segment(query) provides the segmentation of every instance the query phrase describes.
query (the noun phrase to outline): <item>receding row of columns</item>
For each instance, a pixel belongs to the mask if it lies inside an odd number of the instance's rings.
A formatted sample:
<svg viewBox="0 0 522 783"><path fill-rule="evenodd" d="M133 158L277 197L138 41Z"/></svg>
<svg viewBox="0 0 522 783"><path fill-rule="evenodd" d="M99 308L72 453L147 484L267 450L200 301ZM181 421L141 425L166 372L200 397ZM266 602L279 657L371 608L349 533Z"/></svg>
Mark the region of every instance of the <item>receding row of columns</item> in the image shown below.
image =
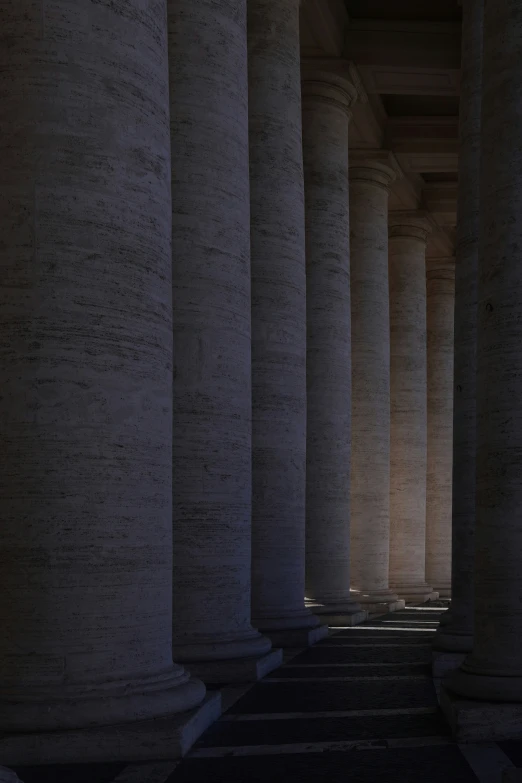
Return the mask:
<svg viewBox="0 0 522 783"><path fill-rule="evenodd" d="M4 439L0 587L0 728L5 731L46 731L157 718L197 707L208 683L254 680L281 662L280 645L310 644L326 633L325 621L353 622L365 616L359 604L398 605L398 599L425 600L433 593L425 578L427 442L429 394L433 394L433 461L447 443L435 420L440 412L439 366L450 367L437 335L451 328L437 287L428 289L436 353L433 390L427 391L426 219L400 212L391 220L388 249L387 191L395 174L381 161L356 160L349 174L348 127L356 89L345 79L322 73L300 75L298 0L180 0L147 4L131 0L124 7L93 5L88 14L50 7L44 19L28 0L7 3L11 65L0 78L4 170L0 235L7 259L2 288L2 428ZM432 570L442 587L447 576L439 567L447 521L443 513L430 522ZM432 491L438 503L443 492L436 476Z"/></svg>

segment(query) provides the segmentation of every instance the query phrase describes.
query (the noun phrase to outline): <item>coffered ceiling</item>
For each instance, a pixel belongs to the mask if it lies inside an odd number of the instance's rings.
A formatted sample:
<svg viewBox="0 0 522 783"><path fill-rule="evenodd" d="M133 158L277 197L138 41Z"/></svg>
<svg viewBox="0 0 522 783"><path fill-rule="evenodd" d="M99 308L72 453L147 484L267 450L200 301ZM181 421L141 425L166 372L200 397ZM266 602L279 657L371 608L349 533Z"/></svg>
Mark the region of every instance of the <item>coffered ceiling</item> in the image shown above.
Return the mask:
<svg viewBox="0 0 522 783"><path fill-rule="evenodd" d="M390 151L399 174L390 197L390 209L422 209L427 211L434 227L427 253L434 256L452 255L454 251L458 157L458 117L460 65L461 9L458 0L301 0L301 45L303 64L330 69L356 83L360 97L354 108L350 131L350 146L352 154L364 149Z"/></svg>

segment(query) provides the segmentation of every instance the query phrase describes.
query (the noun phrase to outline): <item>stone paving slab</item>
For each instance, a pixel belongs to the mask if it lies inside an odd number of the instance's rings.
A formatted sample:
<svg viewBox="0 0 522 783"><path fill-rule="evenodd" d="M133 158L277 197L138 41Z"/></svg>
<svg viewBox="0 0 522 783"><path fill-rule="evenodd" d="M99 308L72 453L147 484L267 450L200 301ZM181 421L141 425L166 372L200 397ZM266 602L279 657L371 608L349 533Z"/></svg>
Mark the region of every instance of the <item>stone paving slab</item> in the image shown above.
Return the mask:
<svg viewBox="0 0 522 783"><path fill-rule="evenodd" d="M214 725L194 747L214 747L271 744L282 744L300 742L316 742L342 740L352 740L385 739L404 737L449 736L449 729L440 712L430 714L418 715L378 716L346 718L329 717L320 720L304 718L280 721L265 720L220 722Z"/></svg>
<svg viewBox="0 0 522 783"><path fill-rule="evenodd" d="M319 645L306 651L293 659L293 663L319 663L324 665L336 663L422 663L431 664L432 654L430 645L393 646L381 646L377 644L370 646L355 645L351 647L344 647L340 645L327 646Z"/></svg>
<svg viewBox="0 0 522 783"><path fill-rule="evenodd" d="M324 780L330 783L428 783L477 783L476 777L456 746L447 746L399 749L353 751L344 753L330 752L288 755L257 756L183 760L167 783L252 783L264 783L268 780L280 780L286 783L317 783Z"/></svg>
<svg viewBox="0 0 522 783"><path fill-rule="evenodd" d="M22 766L13 768L23 783L112 783L127 765L122 763L98 764L68 764L41 766Z"/></svg>
<svg viewBox="0 0 522 783"><path fill-rule="evenodd" d="M426 646L431 646L433 641L433 635L429 636L422 634L412 634L408 635L403 632L399 635L395 635L376 632L374 635L369 634L357 636L346 633L340 633L330 637L324 643L312 649L321 649L332 646L343 646L347 644L368 645L396 645L403 644L407 646L415 645Z"/></svg>
<svg viewBox="0 0 522 783"><path fill-rule="evenodd" d="M498 741L497 744L509 758L511 760L515 767L522 768L522 741L516 740L507 740L505 741Z"/></svg>
<svg viewBox="0 0 522 783"><path fill-rule="evenodd" d="M327 640L330 641L334 638L353 639L394 639L412 641L418 641L424 643L432 643L434 638L434 632L432 631L409 629L405 631L395 628L389 628L381 626L372 626L370 629L358 628L352 630L344 629L338 631Z"/></svg>
<svg viewBox="0 0 522 783"><path fill-rule="evenodd" d="M396 614L369 620L365 626L341 631L300 654L242 695L238 692L227 714L204 734L186 758L173 765L153 764L155 772L151 778L147 765L99 764L65 765L15 769L24 783L261 783L270 778L292 783L419 783L484 783L482 778L449 735L449 729L438 706L430 677L432 632L426 631L422 622L426 614L433 621L435 612L407 610L398 618L403 624L420 617L421 623L409 622L409 630L398 630L384 621L388 618L398 619ZM499 743L516 766L522 763L522 742ZM332 682L329 677L348 677L352 679ZM313 681L296 681L303 677Z"/></svg>
<svg viewBox="0 0 522 783"><path fill-rule="evenodd" d="M371 664L352 665L348 664L308 666L304 665L289 665L275 671L265 679L267 680L284 678L323 677L355 676L359 677L372 676L376 677L393 676L415 676L422 675L431 676L430 664L420 663L418 664L405 664L376 666Z"/></svg>
<svg viewBox="0 0 522 783"><path fill-rule="evenodd" d="M404 708L433 706L437 705L436 695L431 679L420 680L378 681L373 680L345 682L302 682L275 683L265 680L239 700L231 708L230 713L260 713L322 711L331 710L355 710L375 708Z"/></svg>

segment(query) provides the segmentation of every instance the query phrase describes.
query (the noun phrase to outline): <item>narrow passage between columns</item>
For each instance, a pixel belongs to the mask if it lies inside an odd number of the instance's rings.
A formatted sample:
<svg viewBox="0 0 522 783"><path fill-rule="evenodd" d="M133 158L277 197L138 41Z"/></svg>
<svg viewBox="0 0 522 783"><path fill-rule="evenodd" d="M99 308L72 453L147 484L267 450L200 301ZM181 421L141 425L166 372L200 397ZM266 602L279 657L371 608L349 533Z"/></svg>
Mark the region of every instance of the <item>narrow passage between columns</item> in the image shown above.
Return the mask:
<svg viewBox="0 0 522 783"><path fill-rule="evenodd" d="M438 704L430 674L433 638L444 609L418 606L371 619L359 626L339 629L311 649L289 651L284 665L254 686L229 689L227 698L233 703L219 721L208 730L183 761L154 761L143 764L90 764L15 768L23 783L210 783L255 783L281 779L288 783L313 783L327 779L331 783L419 783L501 783L504 769L522 768L522 742L510 742L458 745L452 739Z"/></svg>

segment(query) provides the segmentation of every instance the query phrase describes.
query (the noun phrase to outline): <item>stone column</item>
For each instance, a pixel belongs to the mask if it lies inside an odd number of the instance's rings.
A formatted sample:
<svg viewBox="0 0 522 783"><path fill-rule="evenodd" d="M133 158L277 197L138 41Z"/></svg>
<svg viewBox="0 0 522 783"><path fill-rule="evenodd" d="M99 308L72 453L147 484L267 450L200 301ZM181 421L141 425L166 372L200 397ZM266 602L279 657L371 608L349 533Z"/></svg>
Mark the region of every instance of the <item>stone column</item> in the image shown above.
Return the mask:
<svg viewBox="0 0 522 783"><path fill-rule="evenodd" d="M390 586L406 601L423 602L435 596L425 580L426 499L427 437L426 283L426 246L430 225L421 212L391 212L389 219L390 341L391 372L390 497Z"/></svg>
<svg viewBox="0 0 522 783"><path fill-rule="evenodd" d="M434 258L427 261L427 474L426 497L426 579L441 598L449 598L451 594L451 546L452 512L453 388L455 258Z"/></svg>
<svg viewBox="0 0 522 783"><path fill-rule="evenodd" d="M307 298L307 476L306 499L306 593L309 604L332 623L351 624L366 615L350 597L350 445L351 391L348 146L348 129L350 106L356 97L356 90L350 83L332 74L316 73L303 82L303 148L305 183Z"/></svg>
<svg viewBox="0 0 522 783"><path fill-rule="evenodd" d="M174 387L173 488L174 566L174 648L177 659L190 664L189 669L210 682L257 679L280 662L280 652L268 654L272 643L250 625L251 573L251 384L250 221L248 127L247 28L246 0L169 0L169 47L171 112L173 231Z"/></svg>
<svg viewBox="0 0 522 783"><path fill-rule="evenodd" d="M454 392L453 438L452 547L452 600L446 623L437 632L434 645L439 650L462 653L471 651L473 632L475 506L476 465L476 342L478 259L480 142L482 71L483 0L464 0L463 5L460 107L459 111L460 137L457 233L455 283Z"/></svg>
<svg viewBox="0 0 522 783"><path fill-rule="evenodd" d="M522 631L522 532L520 514L522 499L521 449L522 445L522 270L522 225L519 218L522 205L522 156L520 146L522 131L522 5L505 0L484 4L483 67L478 285L477 348L477 405L476 534L474 636L473 650L447 684L451 689L462 696L485 701L520 702L511 720L520 727L522 714L522 664L520 650ZM484 704L491 736L503 725L496 719L495 710Z"/></svg>
<svg viewBox="0 0 522 783"><path fill-rule="evenodd" d="M372 158L362 151L358 154L352 153L350 169L350 234L352 365L352 443L351 466L351 578L358 599L364 608L384 611L405 606L389 588L390 496L390 335L388 269L388 191L396 172L381 159L387 160L390 154L376 152Z"/></svg>
<svg viewBox="0 0 522 783"><path fill-rule="evenodd" d="M299 0L248 0L250 183L251 203L252 329L253 502L252 515L252 621L276 643L301 648L327 635L328 629L304 606L305 549L306 389L306 288L299 31Z"/></svg>
<svg viewBox="0 0 522 783"><path fill-rule="evenodd" d="M84 10L72 3L46 4L44 19L41 4L23 0L3 2L0 46L6 55L0 75L0 148L3 166L0 181L0 241L3 269L0 285L0 351L2 458L0 465L2 520L0 532L0 727L4 733L29 732L18 755L2 733L0 756L8 764L74 759L75 753L101 758L92 734L76 735L71 749L60 731L163 717L201 703L205 686L172 661L172 479L171 475L172 381L171 223L166 4L128 1L125 7L94 3ZM121 726L109 757L136 759L132 727ZM142 728L146 743L155 741L153 720ZM100 729L96 741L106 745ZM169 748L175 754L176 737Z"/></svg>

